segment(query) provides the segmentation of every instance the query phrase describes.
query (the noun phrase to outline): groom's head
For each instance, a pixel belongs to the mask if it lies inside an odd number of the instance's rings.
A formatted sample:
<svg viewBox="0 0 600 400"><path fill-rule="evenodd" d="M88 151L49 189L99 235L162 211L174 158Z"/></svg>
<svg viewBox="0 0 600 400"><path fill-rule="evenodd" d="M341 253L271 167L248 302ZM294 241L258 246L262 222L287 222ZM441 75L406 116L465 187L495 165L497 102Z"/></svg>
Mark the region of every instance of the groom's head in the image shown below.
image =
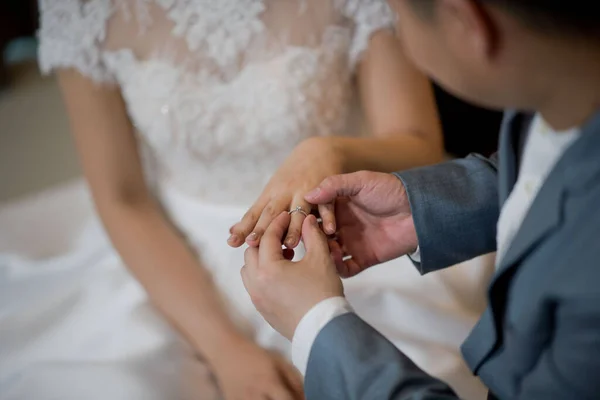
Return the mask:
<svg viewBox="0 0 600 400"><path fill-rule="evenodd" d="M397 30L406 52L422 70L443 86L460 97L489 107L530 109L537 108L543 96L541 88L553 84L560 85L560 71L564 71L565 76L574 72L578 68L570 68L568 63L579 55L597 53L600 60L600 6L597 0L388 0L398 15Z"/></svg>

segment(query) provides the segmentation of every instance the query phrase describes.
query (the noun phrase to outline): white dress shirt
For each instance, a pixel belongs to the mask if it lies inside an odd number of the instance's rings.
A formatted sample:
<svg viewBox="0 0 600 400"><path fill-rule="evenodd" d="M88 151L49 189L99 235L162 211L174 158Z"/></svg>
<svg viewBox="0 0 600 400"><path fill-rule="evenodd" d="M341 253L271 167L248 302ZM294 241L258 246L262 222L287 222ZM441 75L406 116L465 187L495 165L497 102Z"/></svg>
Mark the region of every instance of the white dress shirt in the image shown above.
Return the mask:
<svg viewBox="0 0 600 400"><path fill-rule="evenodd" d="M521 167L517 181L509 197L502 207L497 227L497 263L502 258L521 225L532 203L547 177L556 163L567 149L579 136L579 128L561 132L554 131L543 120L540 116L536 116L533 120L521 162ZM350 306L344 297L335 297L324 300L313 307L302 319L296 329L292 342L292 359L294 364L304 376L311 348L320 331L333 319L346 313L353 312ZM420 250L411 255L412 260L418 261L420 257Z"/></svg>
<svg viewBox="0 0 600 400"><path fill-rule="evenodd" d="M522 158L518 178L512 191L502 208L497 226L497 251L496 266L499 262L505 255L507 250L519 229L540 189L555 165L564 153L579 136L580 132L578 128L560 132L555 131L538 115L533 120Z"/></svg>

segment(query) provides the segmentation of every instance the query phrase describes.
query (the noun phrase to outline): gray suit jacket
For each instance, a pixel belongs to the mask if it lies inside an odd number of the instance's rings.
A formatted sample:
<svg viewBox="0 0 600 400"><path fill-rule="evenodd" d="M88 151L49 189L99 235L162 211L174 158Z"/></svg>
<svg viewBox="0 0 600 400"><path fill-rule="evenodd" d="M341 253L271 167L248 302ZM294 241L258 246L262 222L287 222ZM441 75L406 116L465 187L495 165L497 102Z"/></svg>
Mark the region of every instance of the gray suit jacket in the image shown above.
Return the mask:
<svg viewBox="0 0 600 400"><path fill-rule="evenodd" d="M584 128L581 136L566 152L552 171L539 193L489 287L489 306L462 347L464 357L472 370L490 388L490 398L540 400L600 399L600 112ZM411 203L421 251L421 262L418 267L422 273L434 271L495 250L496 226L500 205L506 200L516 181L522 144L532 119L531 115L508 113L504 122L498 159L484 159L477 156L397 174L405 183ZM454 392L444 383L427 375L383 337L353 313L334 318L319 334L310 354L305 384L308 399L372 400L381 399L456 399Z"/></svg>

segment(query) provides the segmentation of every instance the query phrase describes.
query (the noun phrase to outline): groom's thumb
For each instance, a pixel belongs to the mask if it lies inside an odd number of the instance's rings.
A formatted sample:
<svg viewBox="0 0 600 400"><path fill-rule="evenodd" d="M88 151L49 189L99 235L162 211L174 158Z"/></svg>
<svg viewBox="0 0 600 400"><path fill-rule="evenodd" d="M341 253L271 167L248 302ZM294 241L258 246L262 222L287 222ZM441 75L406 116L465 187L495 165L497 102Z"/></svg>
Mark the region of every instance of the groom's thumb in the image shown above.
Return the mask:
<svg viewBox="0 0 600 400"><path fill-rule="evenodd" d="M355 173L332 176L327 178L315 189L307 194L306 194L305 198L309 203L316 204L325 204L330 203L338 197L351 197L359 194L365 183L365 172L357 172Z"/></svg>
<svg viewBox="0 0 600 400"><path fill-rule="evenodd" d="M302 230L302 236L304 244L306 248L307 256L315 253L320 253L325 251L329 254L329 249L326 236L318 224L316 217L314 215L310 215L304 219Z"/></svg>

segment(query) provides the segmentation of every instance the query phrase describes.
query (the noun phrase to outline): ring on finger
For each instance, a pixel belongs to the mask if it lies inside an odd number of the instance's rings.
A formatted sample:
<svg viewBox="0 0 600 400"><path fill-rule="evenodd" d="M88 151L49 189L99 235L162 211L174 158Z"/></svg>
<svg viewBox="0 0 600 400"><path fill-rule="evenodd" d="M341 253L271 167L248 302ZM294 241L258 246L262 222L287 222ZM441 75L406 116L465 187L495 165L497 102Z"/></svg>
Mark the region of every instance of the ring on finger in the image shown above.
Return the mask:
<svg viewBox="0 0 600 400"><path fill-rule="evenodd" d="M301 206L297 206L297 207L293 209L288 212L289 215L293 215L295 213L300 213L304 215L306 218L308 215L308 214Z"/></svg>

